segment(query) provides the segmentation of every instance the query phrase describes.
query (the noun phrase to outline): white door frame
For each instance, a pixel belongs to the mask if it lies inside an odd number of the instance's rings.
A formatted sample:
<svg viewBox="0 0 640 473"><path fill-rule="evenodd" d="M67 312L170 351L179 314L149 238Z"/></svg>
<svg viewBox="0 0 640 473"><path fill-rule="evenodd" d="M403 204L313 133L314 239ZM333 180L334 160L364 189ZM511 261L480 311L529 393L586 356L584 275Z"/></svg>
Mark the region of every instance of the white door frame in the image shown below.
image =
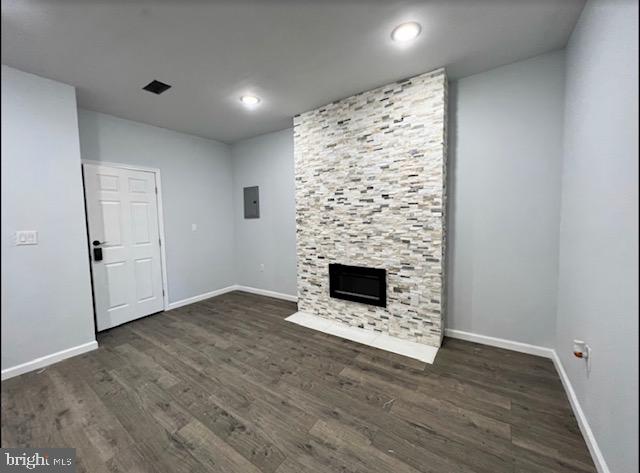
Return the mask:
<svg viewBox="0 0 640 473"><path fill-rule="evenodd" d="M163 293L163 310L169 310L169 302L168 281L166 267L166 251L165 253L166 242L164 228L164 223L162 199L161 176L160 169L156 168L103 161L81 159L82 165L87 164L100 165L113 167L123 169L148 172L154 173L155 181L157 190L157 194L156 198L157 204L159 232L161 242L160 246L161 266Z"/></svg>

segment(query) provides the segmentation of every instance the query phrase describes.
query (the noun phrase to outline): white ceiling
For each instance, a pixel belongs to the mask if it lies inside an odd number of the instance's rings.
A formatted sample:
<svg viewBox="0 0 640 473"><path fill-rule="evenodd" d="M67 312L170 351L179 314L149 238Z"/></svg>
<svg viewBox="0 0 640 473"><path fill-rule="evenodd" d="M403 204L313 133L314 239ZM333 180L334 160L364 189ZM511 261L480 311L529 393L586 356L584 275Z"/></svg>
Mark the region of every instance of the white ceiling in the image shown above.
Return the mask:
<svg viewBox="0 0 640 473"><path fill-rule="evenodd" d="M584 0L437 0L425 1L325 0L228 0L224 1L184 0L129 1L121 0L2 0L2 63L76 86L80 106L117 116L228 142L289 127L293 115L365 90L446 65L450 78L457 78L563 47L583 6ZM409 48L399 48L389 37L394 25L411 20L422 23L422 35ZM140 89L154 78L174 86L159 97ZM237 100L242 93L255 93L263 99L259 108L249 112Z"/></svg>

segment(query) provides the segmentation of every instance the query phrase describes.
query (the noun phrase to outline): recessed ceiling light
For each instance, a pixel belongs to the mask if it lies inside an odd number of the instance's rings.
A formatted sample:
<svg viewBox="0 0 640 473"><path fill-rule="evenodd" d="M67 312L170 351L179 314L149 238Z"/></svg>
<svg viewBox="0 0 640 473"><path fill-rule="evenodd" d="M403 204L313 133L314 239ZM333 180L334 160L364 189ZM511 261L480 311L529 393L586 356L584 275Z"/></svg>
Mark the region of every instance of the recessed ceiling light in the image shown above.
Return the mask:
<svg viewBox="0 0 640 473"><path fill-rule="evenodd" d="M414 39L419 35L421 31L421 27L419 23L413 22L407 22L409 23L404 23L396 27L393 31L391 35L393 40L399 42L406 42Z"/></svg>
<svg viewBox="0 0 640 473"><path fill-rule="evenodd" d="M260 98L256 96L252 95L244 95L240 97L240 100L244 105L249 106L254 106L260 103Z"/></svg>

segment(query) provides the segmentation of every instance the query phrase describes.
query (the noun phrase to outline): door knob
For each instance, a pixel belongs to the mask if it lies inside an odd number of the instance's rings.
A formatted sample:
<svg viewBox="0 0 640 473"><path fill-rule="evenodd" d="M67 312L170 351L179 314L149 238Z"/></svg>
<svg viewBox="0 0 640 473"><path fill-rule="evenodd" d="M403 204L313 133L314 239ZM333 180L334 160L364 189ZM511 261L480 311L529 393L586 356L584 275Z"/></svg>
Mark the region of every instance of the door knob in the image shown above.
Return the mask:
<svg viewBox="0 0 640 473"><path fill-rule="evenodd" d="M105 242L101 242L97 240L95 240L92 242L93 246L98 246L104 243Z"/></svg>

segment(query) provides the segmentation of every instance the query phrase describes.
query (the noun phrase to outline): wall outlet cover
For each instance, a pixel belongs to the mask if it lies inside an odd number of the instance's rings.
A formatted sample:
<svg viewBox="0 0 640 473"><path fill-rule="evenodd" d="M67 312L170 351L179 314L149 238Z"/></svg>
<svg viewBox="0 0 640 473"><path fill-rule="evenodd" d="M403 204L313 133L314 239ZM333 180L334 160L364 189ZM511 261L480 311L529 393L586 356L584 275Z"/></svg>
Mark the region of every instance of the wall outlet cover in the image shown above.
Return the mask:
<svg viewBox="0 0 640 473"><path fill-rule="evenodd" d="M28 231L22 230L24 231L16 231L16 246L29 245L38 245L38 232L32 230Z"/></svg>

